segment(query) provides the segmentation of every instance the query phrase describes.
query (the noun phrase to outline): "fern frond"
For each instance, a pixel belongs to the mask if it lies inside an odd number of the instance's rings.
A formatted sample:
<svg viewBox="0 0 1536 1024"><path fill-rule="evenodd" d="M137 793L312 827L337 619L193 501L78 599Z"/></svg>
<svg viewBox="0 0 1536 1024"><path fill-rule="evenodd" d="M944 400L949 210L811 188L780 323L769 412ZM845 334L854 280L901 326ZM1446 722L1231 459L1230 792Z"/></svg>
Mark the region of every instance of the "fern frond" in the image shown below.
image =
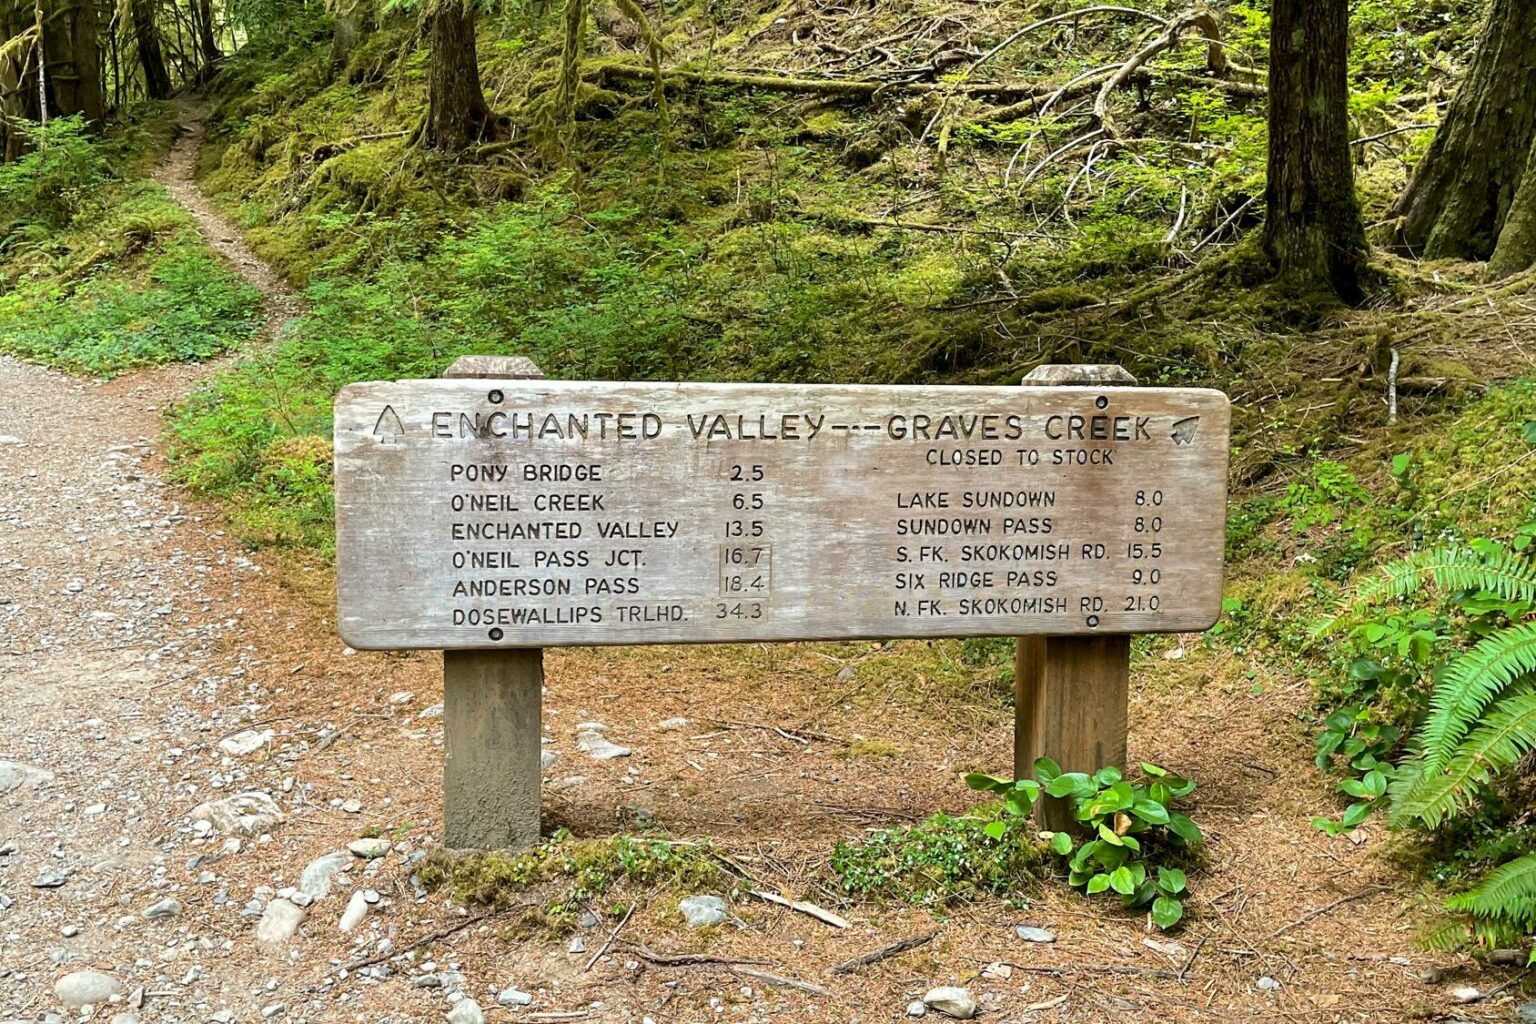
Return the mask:
<svg viewBox="0 0 1536 1024"><path fill-rule="evenodd" d="M1361 604L1382 598L1401 600L1419 592L1427 582L1442 590L1488 590L1509 601L1536 601L1536 563L1516 552L1508 552L1493 560L1470 548L1449 546L1412 553L1384 566L1376 577L1363 582L1356 590L1355 602Z"/></svg>
<svg viewBox="0 0 1536 1024"><path fill-rule="evenodd" d="M1529 854L1503 865L1489 873L1475 887L1448 900L1447 909L1468 914L1481 921L1502 922L1527 931L1536 921L1536 854Z"/></svg>
<svg viewBox="0 0 1536 1024"><path fill-rule="evenodd" d="M1451 759L1457 747L1487 706L1502 695L1508 686L1519 678L1536 671L1536 621L1497 631L1447 665L1440 673L1430 700L1429 715L1416 736L1416 746L1422 753L1424 774L1431 776Z"/></svg>
<svg viewBox="0 0 1536 1024"><path fill-rule="evenodd" d="M1420 774L1415 784L1393 802L1389 815L1389 824L1403 824L1417 820L1432 828L1459 813L1474 799L1495 773L1510 766L1536 746L1536 695L1526 693L1509 697L1497 704L1485 723L1471 734L1441 772Z"/></svg>
<svg viewBox="0 0 1536 1024"><path fill-rule="evenodd" d="M1419 935L1416 941L1423 948L1434 951L1448 952L1464 948L1472 940L1472 931L1468 922L1462 917L1439 919Z"/></svg>

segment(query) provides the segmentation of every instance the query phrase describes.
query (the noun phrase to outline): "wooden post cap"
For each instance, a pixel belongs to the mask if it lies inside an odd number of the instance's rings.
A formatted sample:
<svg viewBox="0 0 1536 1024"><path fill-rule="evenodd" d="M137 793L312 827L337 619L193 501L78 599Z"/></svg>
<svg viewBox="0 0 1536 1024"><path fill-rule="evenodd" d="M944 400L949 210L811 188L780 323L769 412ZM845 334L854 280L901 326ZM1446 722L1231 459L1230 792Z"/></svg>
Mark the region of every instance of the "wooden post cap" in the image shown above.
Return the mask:
<svg viewBox="0 0 1536 1024"><path fill-rule="evenodd" d="M1025 375L1020 384L1026 386L1113 385L1135 386L1139 383L1135 376L1118 364L1041 364Z"/></svg>
<svg viewBox="0 0 1536 1024"><path fill-rule="evenodd" d="M530 358L518 356L472 355L458 357L443 374L443 378L498 379L543 379L545 375Z"/></svg>

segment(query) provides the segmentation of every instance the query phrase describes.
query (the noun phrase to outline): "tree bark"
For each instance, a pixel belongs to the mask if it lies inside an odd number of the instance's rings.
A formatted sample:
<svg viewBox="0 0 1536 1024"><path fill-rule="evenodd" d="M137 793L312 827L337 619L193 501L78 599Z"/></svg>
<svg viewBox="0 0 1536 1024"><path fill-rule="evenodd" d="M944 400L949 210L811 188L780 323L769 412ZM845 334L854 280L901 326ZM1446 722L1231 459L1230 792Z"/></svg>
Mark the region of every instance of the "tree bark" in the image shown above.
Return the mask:
<svg viewBox="0 0 1536 1024"><path fill-rule="evenodd" d="M1452 98L1444 121L1393 212L1400 219L1396 238L1402 250L1430 258L1487 259L1492 254L1525 172L1536 131L1536 4L1528 0L1492 0L1469 70Z"/></svg>
<svg viewBox="0 0 1536 1024"><path fill-rule="evenodd" d="M98 12L92 0L79 0L59 18L68 39L68 52L67 74L56 77L54 84L58 111L61 115L82 114L92 125L99 125L105 117L106 103L101 75L101 59Z"/></svg>
<svg viewBox="0 0 1536 1024"><path fill-rule="evenodd" d="M146 96L150 99L159 100L168 99L171 94L171 84L162 50L159 31L155 21L154 0L131 0L130 10L140 63L144 75Z"/></svg>
<svg viewBox="0 0 1536 1024"><path fill-rule="evenodd" d="M467 7L467 0L439 0L429 18L430 57L429 80L429 104L426 127L426 141L433 147L449 151L461 151L473 142L494 138L496 122L483 94L478 70L474 13Z"/></svg>
<svg viewBox="0 0 1536 1024"><path fill-rule="evenodd" d="M215 34L214 15L211 0L195 0L195 20L197 25L198 43L205 74L211 73L223 60L224 55L219 48Z"/></svg>
<svg viewBox="0 0 1536 1024"><path fill-rule="evenodd" d="M1490 276L1497 281L1530 268L1536 261L1536 147L1533 147L1519 188L1515 195L1505 220L1489 265Z"/></svg>
<svg viewBox="0 0 1536 1024"><path fill-rule="evenodd" d="M1348 119L1348 10L1346 0L1275 0L1272 11L1270 70L1269 149L1263 245L1283 284L1301 291L1329 289L1347 302L1359 302L1367 244L1355 191Z"/></svg>
<svg viewBox="0 0 1536 1024"><path fill-rule="evenodd" d="M338 68L343 67L348 61L353 50L361 39L363 31L363 20L359 2L337 10L334 16L333 31L330 52L331 66Z"/></svg>

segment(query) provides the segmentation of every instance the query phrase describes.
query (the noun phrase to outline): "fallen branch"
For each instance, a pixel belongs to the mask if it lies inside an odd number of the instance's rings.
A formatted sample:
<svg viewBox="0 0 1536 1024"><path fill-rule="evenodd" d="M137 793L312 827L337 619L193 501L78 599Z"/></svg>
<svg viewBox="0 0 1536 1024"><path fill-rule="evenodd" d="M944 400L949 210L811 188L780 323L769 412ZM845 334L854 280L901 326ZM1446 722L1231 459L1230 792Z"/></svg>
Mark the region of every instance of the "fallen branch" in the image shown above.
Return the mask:
<svg viewBox="0 0 1536 1024"><path fill-rule="evenodd" d="M1214 18L1207 12L1188 12L1166 23L1164 31L1146 46L1126 60L1114 74L1102 84L1093 107L1093 115L1108 135L1117 137L1118 133L1108 112L1109 98L1114 91L1120 88L1143 66L1155 56L1178 45L1180 34L1188 28L1199 26L1211 37L1217 30ZM1208 39L1212 48L1212 65L1217 64L1220 45L1219 39ZM1221 68L1225 68L1225 56L1219 58Z"/></svg>
<svg viewBox="0 0 1536 1024"><path fill-rule="evenodd" d="M680 966L717 965L730 967L734 965L763 965L769 962L759 959L718 957L701 953L665 954L652 951L641 945L629 944L625 947L632 950L639 958L660 966Z"/></svg>
<svg viewBox="0 0 1536 1024"><path fill-rule="evenodd" d="M850 927L850 922L846 919L809 902L791 900L771 892L755 890L747 890L750 894L771 903L805 914L833 927L840 929Z"/></svg>
<svg viewBox="0 0 1536 1024"><path fill-rule="evenodd" d="M1125 13L1148 19L1165 26L1169 23L1161 16L1134 8L1111 5L1099 5L1071 11L1051 16L1024 26L1000 42L976 61L966 73L966 77L1016 42L1025 35L1037 29L1059 22L1081 18L1086 15L1097 13Z"/></svg>
<svg viewBox="0 0 1536 1024"><path fill-rule="evenodd" d="M534 904L524 903L472 917L414 939L402 948L412 948L443 939L467 928L491 918L513 911L531 908ZM340 969L349 972L384 961L395 954L392 950L344 964Z"/></svg>
<svg viewBox="0 0 1536 1024"><path fill-rule="evenodd" d="M1381 885L1373 885L1312 910L1293 921L1274 931L1268 938L1272 940L1342 906L1380 892L1387 891L1388 887Z"/></svg>
<svg viewBox="0 0 1536 1024"><path fill-rule="evenodd" d="M731 972L777 986L790 988L816 995L828 996L832 994L830 990L822 986L764 971L738 967L733 967Z"/></svg>
<svg viewBox="0 0 1536 1024"><path fill-rule="evenodd" d="M1124 975L1146 977L1161 980L1177 980L1181 977L1178 972L1172 970L1140 967L1131 965L1089 965L1056 967L1026 965L1005 961L1012 970L1026 973L1053 976L1080 974Z"/></svg>
<svg viewBox="0 0 1536 1024"><path fill-rule="evenodd" d="M1429 123L1415 123L1401 126L1366 137L1352 140L1351 145L1364 145L1374 142L1399 134L1411 131L1433 129L1440 125Z"/></svg>
<svg viewBox="0 0 1536 1024"><path fill-rule="evenodd" d="M937 92L1017 98L1036 96L1048 91L1038 84L997 82L955 83L911 82L860 79L810 78L730 71L701 71L682 68L672 68L661 71L662 82L672 84L681 82L702 85L724 85L789 93L871 98L888 93L924 94ZM606 79L655 81L651 69L619 64L605 65L596 72L599 81Z"/></svg>
<svg viewBox="0 0 1536 1024"><path fill-rule="evenodd" d="M619 933L629 921L633 914L636 905L631 904L620 922L610 933L607 938L584 966L583 973L588 972L607 950Z"/></svg>
<svg viewBox="0 0 1536 1024"><path fill-rule="evenodd" d="M831 968L829 973L836 975L847 974L862 966L868 966L927 944L939 934L938 929L930 932L907 938L841 963Z"/></svg>

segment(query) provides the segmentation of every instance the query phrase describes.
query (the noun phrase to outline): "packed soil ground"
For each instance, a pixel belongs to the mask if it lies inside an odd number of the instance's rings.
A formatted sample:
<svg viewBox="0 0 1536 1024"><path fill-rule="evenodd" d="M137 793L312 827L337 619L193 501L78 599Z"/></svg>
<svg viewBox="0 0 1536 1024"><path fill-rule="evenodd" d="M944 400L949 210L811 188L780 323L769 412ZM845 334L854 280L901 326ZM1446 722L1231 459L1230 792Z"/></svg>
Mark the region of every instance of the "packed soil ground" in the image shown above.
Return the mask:
<svg viewBox="0 0 1536 1024"><path fill-rule="evenodd" d="M70 972L99 970L119 986L92 1019L436 1021L467 995L493 1020L817 1021L896 1020L931 986L967 985L985 1021L1345 1021L1512 1020L1523 975L1417 949L1412 935L1435 904L1391 865L1389 838L1375 825L1332 839L1308 822L1329 806L1330 783L1310 770L1309 692L1290 676L1189 639L1138 658L1133 675L1131 759L1153 759L1202 782L1190 811L1209 836L1184 928L1171 937L1147 931L1146 920L1044 881L1025 908L989 899L944 911L843 901L825 864L837 841L975 803L962 772L1010 763L1012 714L995 692L960 688L905 643L567 650L547 652L545 823L584 837L614 835L650 818L676 840L710 838L747 887L812 901L851 919L845 930L736 891L723 926L685 928L674 891L626 892L637 908L600 957L616 919L578 931L587 950L571 953L570 937L514 925L518 914L463 907L412 882L415 865L441 834L441 657L352 652L337 638L326 576L242 551L221 529L218 510L191 502L160 479L159 414L209 368L180 366L96 384L0 358L0 763L0 963L0 1020L76 1019L54 988ZM368 833L393 841L386 857L347 862L289 940L261 944L254 933L265 906L310 864ZM297 306L190 183L196 112L161 177L241 273L270 292L274 328ZM271 794L284 819L244 838L194 828L193 807L246 790ZM575 724L600 719L631 756L598 762L575 747ZM931 941L871 966L834 976L832 965L930 931ZM353 892L377 892L363 923L347 934L337 924ZM527 1007L500 1007L495 994L512 985L534 997ZM1050 929L1054 943L1025 943L1015 932L1022 923ZM261 741L249 751L234 738L250 729Z"/></svg>

